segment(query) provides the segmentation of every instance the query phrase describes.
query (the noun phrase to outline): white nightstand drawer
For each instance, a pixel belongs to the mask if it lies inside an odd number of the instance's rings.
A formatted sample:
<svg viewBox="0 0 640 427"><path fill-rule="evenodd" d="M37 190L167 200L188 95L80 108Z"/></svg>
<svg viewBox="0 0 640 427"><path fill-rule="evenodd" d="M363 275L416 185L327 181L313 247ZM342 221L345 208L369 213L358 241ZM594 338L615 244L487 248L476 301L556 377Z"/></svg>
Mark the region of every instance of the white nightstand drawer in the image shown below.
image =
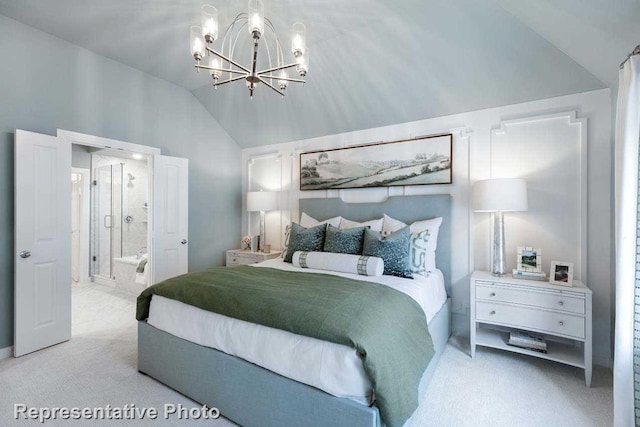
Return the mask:
<svg viewBox="0 0 640 427"><path fill-rule="evenodd" d="M263 259L254 257L242 255L242 256L230 254L227 254L226 264L227 266L244 265L254 264L259 263Z"/></svg>
<svg viewBox="0 0 640 427"><path fill-rule="evenodd" d="M477 301L475 306L476 310L476 320L482 322L507 325L524 329L533 329L554 334L568 336L583 339L585 338L585 318L569 314L544 311L538 309L532 308L480 301Z"/></svg>
<svg viewBox="0 0 640 427"><path fill-rule="evenodd" d="M585 314L585 298L564 295L558 292L552 292L536 291L529 289L520 289L510 286L495 285L488 283L478 283L476 286L476 298L479 300L514 303L579 314Z"/></svg>

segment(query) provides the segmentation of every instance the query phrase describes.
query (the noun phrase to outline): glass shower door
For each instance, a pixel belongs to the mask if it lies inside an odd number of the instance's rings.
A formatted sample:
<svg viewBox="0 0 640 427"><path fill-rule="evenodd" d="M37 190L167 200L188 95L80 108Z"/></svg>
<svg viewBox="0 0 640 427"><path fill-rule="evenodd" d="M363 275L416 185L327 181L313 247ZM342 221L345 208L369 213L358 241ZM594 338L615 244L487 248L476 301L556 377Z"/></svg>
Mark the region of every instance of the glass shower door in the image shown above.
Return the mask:
<svg viewBox="0 0 640 427"><path fill-rule="evenodd" d="M121 163L94 168L94 179L93 192L94 198L92 221L93 227L92 252L92 273L106 278L113 278L113 257L122 257L122 196L123 168Z"/></svg>

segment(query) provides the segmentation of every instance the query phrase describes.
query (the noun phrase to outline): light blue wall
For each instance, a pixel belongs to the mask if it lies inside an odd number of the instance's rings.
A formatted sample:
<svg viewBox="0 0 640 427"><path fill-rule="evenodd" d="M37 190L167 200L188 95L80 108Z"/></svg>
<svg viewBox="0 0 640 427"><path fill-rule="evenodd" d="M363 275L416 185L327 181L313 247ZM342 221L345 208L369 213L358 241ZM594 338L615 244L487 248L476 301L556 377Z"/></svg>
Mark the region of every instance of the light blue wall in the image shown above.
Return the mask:
<svg viewBox="0 0 640 427"><path fill-rule="evenodd" d="M241 157L238 145L209 114L191 93L174 85L90 52L0 15L0 139L0 283L0 349L13 344L13 178L14 132L16 128L53 135L59 128L157 147L166 155L188 158L190 170L189 213L189 270L196 270L223 263L225 250L237 247L241 225Z"/></svg>

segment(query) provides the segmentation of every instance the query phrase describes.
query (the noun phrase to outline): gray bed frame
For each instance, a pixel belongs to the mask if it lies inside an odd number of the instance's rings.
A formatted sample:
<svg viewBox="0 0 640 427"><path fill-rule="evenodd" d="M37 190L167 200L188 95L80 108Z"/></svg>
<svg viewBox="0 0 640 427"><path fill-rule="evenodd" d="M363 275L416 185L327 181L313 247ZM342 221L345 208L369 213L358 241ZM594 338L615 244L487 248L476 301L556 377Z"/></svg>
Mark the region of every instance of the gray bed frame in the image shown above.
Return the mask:
<svg viewBox="0 0 640 427"><path fill-rule="evenodd" d="M202 404L218 408L223 416L245 427L269 427L296 426L379 427L383 426L378 409L374 406L370 407L342 398L335 397L315 388L284 377L241 359L210 348L201 346L179 338L140 321L138 325L138 370ZM446 195L390 197L382 203L347 204L338 199L300 199L300 210L320 220L339 215L354 221L363 221L380 217L385 213L406 223L428 218L443 217L438 240L437 259L438 268L443 271L448 295L450 295L451 253L450 249L451 217L451 197ZM428 325L435 346L435 354L424 374L420 386L420 394L424 393L450 336L450 298Z"/></svg>

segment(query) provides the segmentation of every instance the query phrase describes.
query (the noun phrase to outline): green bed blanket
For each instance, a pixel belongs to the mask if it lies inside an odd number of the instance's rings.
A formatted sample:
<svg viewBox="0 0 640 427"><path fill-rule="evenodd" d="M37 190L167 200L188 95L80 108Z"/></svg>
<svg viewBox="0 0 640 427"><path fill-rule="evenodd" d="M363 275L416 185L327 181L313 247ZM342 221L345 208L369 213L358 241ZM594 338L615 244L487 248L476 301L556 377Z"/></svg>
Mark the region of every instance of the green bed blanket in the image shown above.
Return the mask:
<svg viewBox="0 0 640 427"><path fill-rule="evenodd" d="M332 275L286 271L271 268L242 266L232 268L218 267L173 278L147 288L138 298L136 319L147 320L152 295L158 295L230 317L330 342L349 346L357 350L363 361L364 368L373 385L382 419L388 427L401 427L418 406L418 389L422 375L435 353L423 310L411 297L384 285L348 279Z"/></svg>

